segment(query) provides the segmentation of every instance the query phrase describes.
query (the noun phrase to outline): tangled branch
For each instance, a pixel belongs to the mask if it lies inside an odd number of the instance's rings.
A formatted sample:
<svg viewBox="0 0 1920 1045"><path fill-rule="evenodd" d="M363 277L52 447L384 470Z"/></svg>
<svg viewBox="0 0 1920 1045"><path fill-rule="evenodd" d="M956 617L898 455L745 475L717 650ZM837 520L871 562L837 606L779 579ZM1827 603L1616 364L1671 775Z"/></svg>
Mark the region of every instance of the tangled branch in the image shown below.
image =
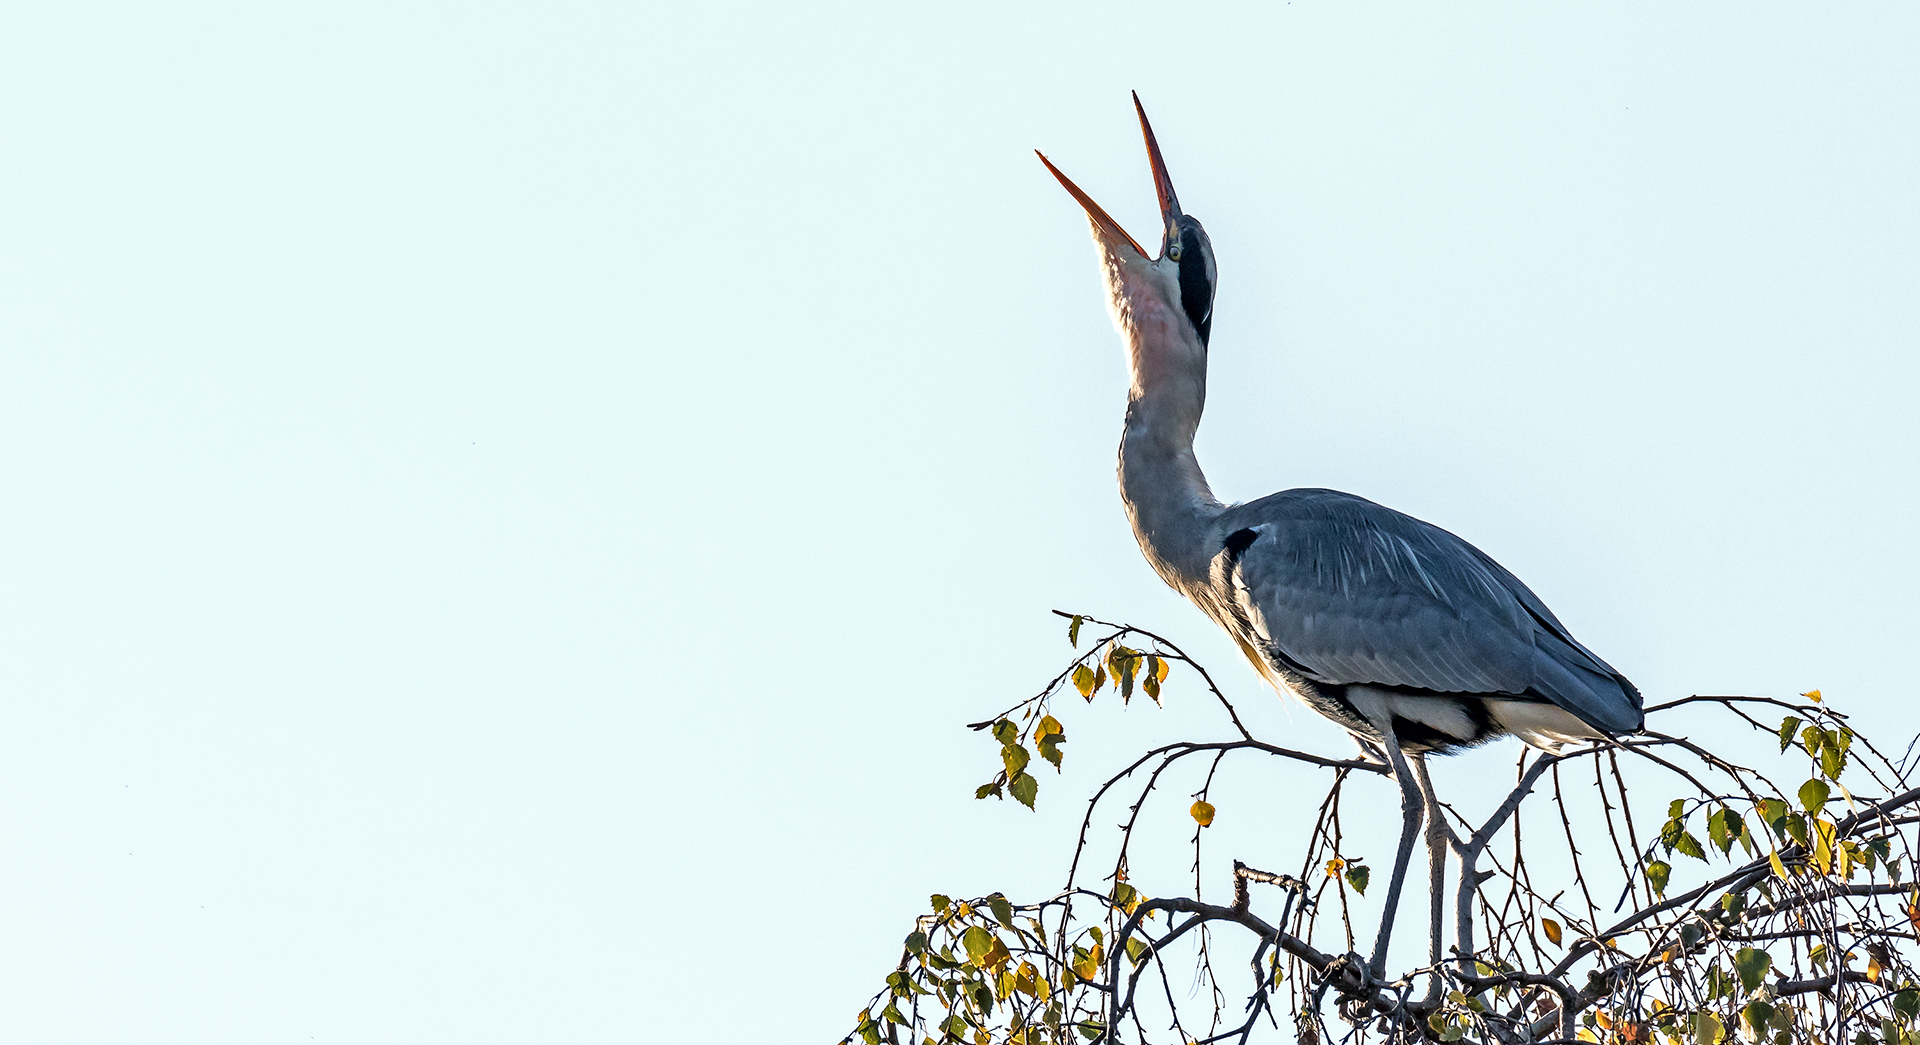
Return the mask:
<svg viewBox="0 0 1920 1045"><path fill-rule="evenodd" d="M1920 986L1914 964L1920 895L1902 876L1913 867L1920 789L1905 787L1905 772L1812 691L1798 699L1699 694L1648 708L1650 718L1683 707L1720 716L1728 727L1777 737L1779 762L1764 773L1676 733L1655 731L1554 753L1522 751L1509 793L1477 824L1450 808L1439 831L1458 862L1447 960L1376 977L1355 953L1349 894L1367 889L1371 869L1342 853L1341 798L1351 774L1387 774L1380 759L1330 757L1271 744L1255 736L1206 670L1167 638L1133 626L1064 613L1076 655L1042 690L972 727L1001 743L1000 771L975 793L1035 804L1039 784L1027 770L1033 753L1060 767L1067 733L1050 708L1061 694L1144 693L1158 704L1173 666L1183 666L1225 714L1228 738L1160 744L1104 779L1089 800L1060 892L1022 905L1000 894L958 900L937 894L847 1041L1004 1044L1247 1041L1259 1030L1282 1032L1281 1012L1300 1045L1319 1045L1338 1032L1344 1042L1481 1042L1487 1045L1715 1045L1734 1036L1771 1045L1920 1045ZM1329 774L1295 875L1260 871L1234 860L1232 903L1208 903L1199 889L1214 776L1224 761L1253 753ZM1194 893L1148 898L1128 880L1128 846L1167 770L1197 754L1210 757L1204 784L1193 795ZM1098 810L1120 794L1131 794L1104 889L1080 884ZM1246 970L1237 1014L1213 968L1212 927L1246 941ZM1637 817L1635 796L1664 782L1679 789L1659 823ZM1699 862L1713 876L1695 887L1669 890L1678 858ZM1596 793L1600 815L1577 820L1567 807L1570 785ZM1175 978L1212 987L1199 1001L1176 997ZM1609 913L1594 889L1612 878L1620 896ZM1201 941L1194 959L1171 945L1192 935ZM1545 832L1524 830L1528 817L1552 820ZM1790 794L1773 780L1800 777ZM1101 632L1082 648L1088 625Z"/></svg>

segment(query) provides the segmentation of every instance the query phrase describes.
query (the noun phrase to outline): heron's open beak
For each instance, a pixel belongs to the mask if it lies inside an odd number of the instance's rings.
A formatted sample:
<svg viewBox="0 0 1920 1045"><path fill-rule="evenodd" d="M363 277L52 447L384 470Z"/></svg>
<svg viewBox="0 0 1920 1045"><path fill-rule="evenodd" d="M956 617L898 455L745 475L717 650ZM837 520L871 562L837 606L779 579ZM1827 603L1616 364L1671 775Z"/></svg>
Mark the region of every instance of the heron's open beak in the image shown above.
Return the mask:
<svg viewBox="0 0 1920 1045"><path fill-rule="evenodd" d="M1181 214L1176 195L1157 142L1136 91L1133 97L1149 156L1163 221L1162 256L1171 241L1180 235L1178 224ZM1127 243L1143 258L1149 257L1144 249L1099 205L1047 159L1045 155L1036 150L1036 154L1051 173L1082 206L1096 226L1109 237Z"/></svg>

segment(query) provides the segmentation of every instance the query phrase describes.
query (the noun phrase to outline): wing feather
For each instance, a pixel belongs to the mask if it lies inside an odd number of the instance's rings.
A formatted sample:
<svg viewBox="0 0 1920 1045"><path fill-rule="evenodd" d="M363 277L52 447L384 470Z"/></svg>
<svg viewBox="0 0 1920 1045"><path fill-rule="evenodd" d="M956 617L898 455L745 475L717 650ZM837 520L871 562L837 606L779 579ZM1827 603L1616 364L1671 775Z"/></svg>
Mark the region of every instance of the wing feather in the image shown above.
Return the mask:
<svg viewBox="0 0 1920 1045"><path fill-rule="evenodd" d="M1291 490L1228 510L1221 520L1230 532L1249 527L1260 536L1231 562L1232 598L1279 658L1317 682L1336 685L1363 683L1458 693L1544 697L1598 727L1618 733L1641 727L1641 695L1626 679L1576 641L1532 591L1491 558L1449 532L1355 496L1327 490Z"/></svg>

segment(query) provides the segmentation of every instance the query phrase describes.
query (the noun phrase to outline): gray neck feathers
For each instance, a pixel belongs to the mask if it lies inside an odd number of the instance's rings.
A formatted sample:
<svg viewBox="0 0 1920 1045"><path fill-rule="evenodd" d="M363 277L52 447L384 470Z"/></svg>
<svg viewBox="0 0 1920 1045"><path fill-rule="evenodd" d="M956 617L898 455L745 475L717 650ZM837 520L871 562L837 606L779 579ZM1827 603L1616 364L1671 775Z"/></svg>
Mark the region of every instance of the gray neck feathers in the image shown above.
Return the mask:
<svg viewBox="0 0 1920 1045"><path fill-rule="evenodd" d="M1122 495L1135 535L1150 563L1168 584L1189 595L1207 580L1216 538L1212 531L1223 506L1213 496L1191 447L1204 402L1204 361L1199 367L1160 376L1146 384L1137 379L1128 407L1119 457L1119 477Z"/></svg>

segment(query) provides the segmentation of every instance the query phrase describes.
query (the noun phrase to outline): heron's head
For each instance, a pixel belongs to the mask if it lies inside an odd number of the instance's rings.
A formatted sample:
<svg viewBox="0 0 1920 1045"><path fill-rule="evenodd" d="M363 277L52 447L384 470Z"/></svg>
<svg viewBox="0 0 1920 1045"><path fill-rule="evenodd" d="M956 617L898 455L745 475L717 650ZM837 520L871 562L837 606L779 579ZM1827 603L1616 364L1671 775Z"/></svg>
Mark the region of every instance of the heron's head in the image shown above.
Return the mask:
<svg viewBox="0 0 1920 1045"><path fill-rule="evenodd" d="M1100 251L1114 320L1136 350L1136 363L1152 363L1140 357L1157 348L1177 355L1190 348L1202 363L1210 335L1211 317L1217 274L1214 255L1208 236L1198 220L1182 212L1151 126L1135 93L1134 99L1157 190L1163 225L1159 255L1151 257L1109 214L1040 153L1040 159L1087 213Z"/></svg>

